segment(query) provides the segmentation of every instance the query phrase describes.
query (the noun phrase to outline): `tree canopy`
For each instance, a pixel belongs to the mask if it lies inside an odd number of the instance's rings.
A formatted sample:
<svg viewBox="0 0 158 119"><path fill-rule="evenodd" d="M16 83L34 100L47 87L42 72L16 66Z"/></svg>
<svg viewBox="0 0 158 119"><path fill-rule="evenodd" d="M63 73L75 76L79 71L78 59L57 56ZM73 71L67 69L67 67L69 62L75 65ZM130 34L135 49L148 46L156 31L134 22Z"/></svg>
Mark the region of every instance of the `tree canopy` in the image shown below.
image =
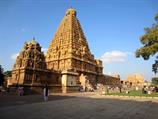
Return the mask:
<svg viewBox="0 0 158 119"><path fill-rule="evenodd" d="M0 86L3 85L4 79L3 69L1 65L0 66Z"/></svg>
<svg viewBox="0 0 158 119"><path fill-rule="evenodd" d="M5 71L4 74L5 76L10 77L11 77L12 73L12 71Z"/></svg>
<svg viewBox="0 0 158 119"><path fill-rule="evenodd" d="M158 85L158 77L154 77L153 79L152 77L152 84L154 85Z"/></svg>
<svg viewBox="0 0 158 119"><path fill-rule="evenodd" d="M145 30L145 34L144 35L140 37L140 41L142 44L144 46L136 50L136 54L135 52L137 58L142 57L143 57L144 60L147 60L151 57L149 56L153 56L156 55L158 51L158 12L155 16L155 22L150 28L148 27L143 30ZM158 65L158 54L156 57L155 63L152 66L152 71L156 73L157 73Z"/></svg>

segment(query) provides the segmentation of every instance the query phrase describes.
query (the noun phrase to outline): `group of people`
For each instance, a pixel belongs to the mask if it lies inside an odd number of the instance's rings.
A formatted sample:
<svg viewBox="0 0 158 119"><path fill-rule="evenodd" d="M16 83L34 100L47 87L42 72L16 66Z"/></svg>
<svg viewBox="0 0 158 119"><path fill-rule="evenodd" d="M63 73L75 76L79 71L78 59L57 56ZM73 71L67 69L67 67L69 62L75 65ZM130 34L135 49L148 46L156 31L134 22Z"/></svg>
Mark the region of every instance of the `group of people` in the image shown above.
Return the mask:
<svg viewBox="0 0 158 119"><path fill-rule="evenodd" d="M156 87L151 86L151 87L144 86L142 89L142 93L145 94L151 94L153 92L158 92L158 87L154 86Z"/></svg>
<svg viewBox="0 0 158 119"><path fill-rule="evenodd" d="M46 83L43 89L43 93L44 101L48 101L49 92L48 85ZM23 96L24 94L24 87L18 87L17 90L19 96Z"/></svg>

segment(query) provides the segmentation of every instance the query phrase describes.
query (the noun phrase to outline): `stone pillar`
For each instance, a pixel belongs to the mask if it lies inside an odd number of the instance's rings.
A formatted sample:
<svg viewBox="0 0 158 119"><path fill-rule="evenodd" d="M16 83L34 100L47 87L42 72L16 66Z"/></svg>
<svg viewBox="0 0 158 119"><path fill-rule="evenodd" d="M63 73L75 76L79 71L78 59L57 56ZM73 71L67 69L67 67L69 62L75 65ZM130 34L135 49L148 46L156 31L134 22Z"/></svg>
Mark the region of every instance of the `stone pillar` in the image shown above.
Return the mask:
<svg viewBox="0 0 158 119"><path fill-rule="evenodd" d="M62 76L61 81L62 79L62 93L74 92L78 91L78 87L76 83L77 77L78 77L78 73L70 71L64 70L66 71L62 71Z"/></svg>

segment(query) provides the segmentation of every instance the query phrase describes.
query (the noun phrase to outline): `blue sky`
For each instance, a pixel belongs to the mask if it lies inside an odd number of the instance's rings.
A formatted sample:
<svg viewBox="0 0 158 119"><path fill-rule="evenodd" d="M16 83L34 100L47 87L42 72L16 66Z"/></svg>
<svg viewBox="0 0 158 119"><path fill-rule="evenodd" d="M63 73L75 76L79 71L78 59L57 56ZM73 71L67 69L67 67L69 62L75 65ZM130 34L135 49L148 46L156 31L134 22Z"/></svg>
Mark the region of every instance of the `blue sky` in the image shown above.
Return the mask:
<svg viewBox="0 0 158 119"><path fill-rule="evenodd" d="M82 27L86 37L89 44L90 49L96 58L101 58L104 63L104 72L107 74L120 74L121 78L125 79L127 75L134 73L141 73L147 81L154 75L151 71L151 66L154 61L154 57L147 61L145 61L141 58L135 58L134 53L137 48L141 47L139 37L144 34L144 27L150 27L154 22L154 17L158 10L158 0L134 0L130 1L126 0L0 0L0 63L5 70L11 70L15 60L13 57L16 54L21 50L25 41L30 41L34 36L45 50L49 45L57 28L65 14L65 11L72 6L77 12L77 17L80 21Z"/></svg>

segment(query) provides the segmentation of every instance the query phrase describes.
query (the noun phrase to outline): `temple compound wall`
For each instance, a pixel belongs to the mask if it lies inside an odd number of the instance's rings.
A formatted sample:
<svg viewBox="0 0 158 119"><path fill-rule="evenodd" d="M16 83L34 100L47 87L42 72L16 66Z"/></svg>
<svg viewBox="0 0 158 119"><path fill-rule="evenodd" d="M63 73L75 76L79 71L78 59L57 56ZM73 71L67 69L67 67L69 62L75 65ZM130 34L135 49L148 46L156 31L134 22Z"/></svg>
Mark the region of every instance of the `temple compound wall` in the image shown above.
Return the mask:
<svg viewBox="0 0 158 119"><path fill-rule="evenodd" d="M96 89L96 85L99 80L102 83L106 83L111 81L115 83L112 77L103 75L103 70L102 61L94 58L94 56L91 52L88 45L86 38L82 29L79 21L76 16L78 15L74 9L71 8L66 11L66 13L57 30L50 44L47 52L45 55L41 50L40 44L35 41L35 39L29 42L26 42L21 52L19 53L12 71L12 85L20 85L34 87L42 87L46 82L53 91L57 90L65 93L67 92L78 91L79 87L81 87L85 90Z"/></svg>
<svg viewBox="0 0 158 119"><path fill-rule="evenodd" d="M120 76L119 75L117 76L112 76L106 75L102 74L104 75L100 75L98 79L98 83L101 84L106 85L119 87L121 84L120 80Z"/></svg>

